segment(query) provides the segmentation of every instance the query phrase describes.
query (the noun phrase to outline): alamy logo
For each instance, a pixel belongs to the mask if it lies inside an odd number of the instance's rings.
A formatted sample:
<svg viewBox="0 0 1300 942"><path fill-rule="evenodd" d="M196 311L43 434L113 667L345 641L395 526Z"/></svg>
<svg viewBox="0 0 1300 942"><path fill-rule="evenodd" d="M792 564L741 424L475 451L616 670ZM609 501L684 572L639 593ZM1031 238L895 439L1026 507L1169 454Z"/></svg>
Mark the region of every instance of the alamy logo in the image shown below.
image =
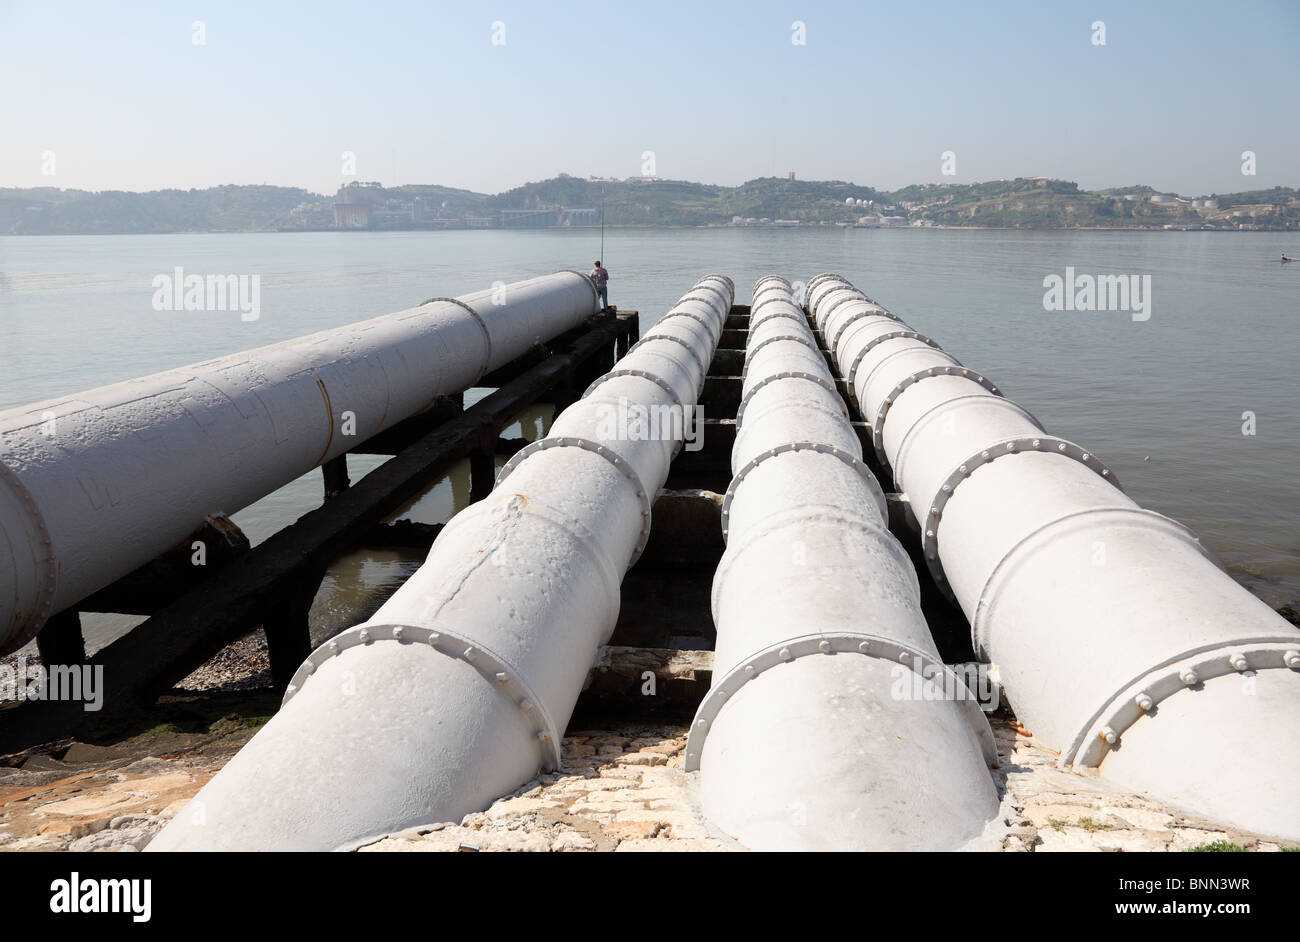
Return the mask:
<svg viewBox="0 0 1300 942"><path fill-rule="evenodd" d="M26 654L16 658L16 665L0 664L0 701L82 701L85 712L98 712L103 706L103 665L53 665L49 667L39 663L29 665Z"/></svg>
<svg viewBox="0 0 1300 942"><path fill-rule="evenodd" d="M1048 311L1131 311L1133 321L1145 321L1150 318L1152 301L1151 275L1107 275L1075 274L1075 268L1066 266L1065 275L1049 274L1042 280L1043 287L1047 289L1043 298L1044 309Z"/></svg>
<svg viewBox="0 0 1300 942"><path fill-rule="evenodd" d="M696 405L693 410L686 410L680 405L648 405L631 401L621 396L616 403L601 403L597 411L597 436L608 441L682 441L686 451L698 451L703 447L702 436L704 422L702 405Z"/></svg>
<svg viewBox="0 0 1300 942"><path fill-rule="evenodd" d="M57 879L51 882L50 910L54 913L130 913L135 923L149 922L151 918L151 879L81 879L78 871L73 871L68 879Z"/></svg>
<svg viewBox="0 0 1300 942"><path fill-rule="evenodd" d="M985 712L994 712L1000 704L1000 685L994 680L988 664L976 663L962 663L951 665L946 671L940 664L926 664L920 658L912 657L910 666L905 661L892 666L890 695L896 701L948 701L975 700Z"/></svg>
<svg viewBox="0 0 1300 942"><path fill-rule="evenodd" d="M153 309L159 311L239 311L243 322L257 321L260 316L260 275L209 275L185 274L182 267L177 266L172 274L158 274L153 277L151 284L155 290L152 301Z"/></svg>

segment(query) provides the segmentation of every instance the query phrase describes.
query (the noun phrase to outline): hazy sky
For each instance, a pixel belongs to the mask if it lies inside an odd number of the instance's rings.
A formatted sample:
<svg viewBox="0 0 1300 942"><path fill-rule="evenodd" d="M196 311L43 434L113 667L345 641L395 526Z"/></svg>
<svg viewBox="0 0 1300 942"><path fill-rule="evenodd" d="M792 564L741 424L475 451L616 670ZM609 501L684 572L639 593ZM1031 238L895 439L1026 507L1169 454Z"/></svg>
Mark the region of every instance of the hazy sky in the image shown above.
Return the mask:
<svg viewBox="0 0 1300 942"><path fill-rule="evenodd" d="M888 189L916 182L962 182L1037 174L1076 180L1086 188L1142 183L1192 194L1300 184L1300 2L1046 2L691 2L479 4L282 2L77 3L0 0L0 185L133 190L264 182L330 192L348 179L437 183L491 192L561 173L623 177L641 174L644 151L652 151L658 176L726 184L794 170L803 179L845 179ZM956 153L956 176L941 176L941 153ZM1245 149L1257 154L1257 176L1240 173ZM343 152L356 155L356 178L343 175ZM1106 45L1093 45L1093 22L1104 21ZM806 46L792 43L795 21L805 24ZM204 44L196 45L194 23L201 20Z"/></svg>

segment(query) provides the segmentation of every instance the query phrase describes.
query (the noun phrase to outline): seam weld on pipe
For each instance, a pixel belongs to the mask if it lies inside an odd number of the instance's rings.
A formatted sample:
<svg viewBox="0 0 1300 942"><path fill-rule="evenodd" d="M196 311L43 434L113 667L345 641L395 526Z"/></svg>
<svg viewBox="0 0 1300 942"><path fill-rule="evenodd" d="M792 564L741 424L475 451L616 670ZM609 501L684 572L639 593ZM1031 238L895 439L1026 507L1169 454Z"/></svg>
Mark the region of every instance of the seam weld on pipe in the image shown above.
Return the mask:
<svg viewBox="0 0 1300 942"><path fill-rule="evenodd" d="M456 515L439 534L426 561L366 623L349 629L314 651L292 680L281 709L149 845L149 850L346 850L413 827L463 818L560 762L559 742L598 650L613 630L619 612L621 579L649 537L651 504L683 439L682 408L693 410L732 299L730 281L712 275L695 286L713 302L683 301L671 311L708 312L708 321L669 316L657 325L578 401L557 416L548 435L517 453L501 471L492 494Z"/></svg>
<svg viewBox="0 0 1300 942"><path fill-rule="evenodd" d="M991 730L966 685L943 665L921 612L917 577L904 550L888 529L884 494L862 460L861 445L811 330L784 280L768 276L754 285L765 297L762 320L751 316L741 414L732 458L733 480L724 499L723 526L728 545L713 582L712 606L717 632L713 685L691 724L685 769L700 769L702 809L715 824L751 849L772 850L957 849L981 837L998 810L998 797L987 766L996 762ZM943 687L962 696L941 700Z"/></svg>
<svg viewBox="0 0 1300 942"><path fill-rule="evenodd" d="M926 562L939 585L955 599L970 620L976 654L992 662L1021 722L1046 746L1060 751L1061 766L1096 770L1111 780L1226 824L1300 841L1300 632L1233 580L1187 528L1139 506L1124 494L1110 469L1081 445L1049 435L1031 413L1005 399L990 380L961 366L928 339L895 320L892 334L865 318L845 330L837 355L864 416L873 422L873 440L917 520ZM819 275L808 283L806 305L815 318L829 318L838 300L862 295L839 275Z"/></svg>
<svg viewBox="0 0 1300 942"><path fill-rule="evenodd" d="M234 513L391 426L428 408L437 397L468 389L486 373L517 358L535 344L581 325L597 308L594 284L579 272L560 272L454 298L433 299L407 310L232 355L0 413L0 655L16 650L36 635L50 617L169 550L213 513Z"/></svg>

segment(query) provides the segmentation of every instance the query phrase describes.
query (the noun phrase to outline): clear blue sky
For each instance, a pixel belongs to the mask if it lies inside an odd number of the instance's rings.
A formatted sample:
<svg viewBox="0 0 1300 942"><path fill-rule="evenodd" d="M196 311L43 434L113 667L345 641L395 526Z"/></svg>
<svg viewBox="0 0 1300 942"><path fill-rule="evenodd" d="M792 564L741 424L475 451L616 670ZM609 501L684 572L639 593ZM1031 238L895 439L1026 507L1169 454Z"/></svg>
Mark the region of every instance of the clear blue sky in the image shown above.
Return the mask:
<svg viewBox="0 0 1300 942"><path fill-rule="evenodd" d="M430 4L413 2L79 3L0 0L0 185L133 190L263 182L331 192L342 182L341 152L355 152L358 178L392 183L439 183L490 192L561 173L625 177L641 173L642 151L654 151L658 176L727 184L793 170L804 179L843 179L878 187L1042 175L1076 180L1087 188L1143 183L1192 195L1300 183L1300 3L1248 0L1223 4L1105 0L1090 2L707 2ZM940 154L957 154L957 176L940 176ZM1256 151L1258 175L1242 176L1240 154ZM1107 44L1093 46L1091 23L1104 20ZM790 42L795 20L806 23L806 46ZM206 45L193 45L191 23L205 23ZM505 23L505 45L492 45L492 22ZM55 176L41 175L45 151L55 152Z"/></svg>

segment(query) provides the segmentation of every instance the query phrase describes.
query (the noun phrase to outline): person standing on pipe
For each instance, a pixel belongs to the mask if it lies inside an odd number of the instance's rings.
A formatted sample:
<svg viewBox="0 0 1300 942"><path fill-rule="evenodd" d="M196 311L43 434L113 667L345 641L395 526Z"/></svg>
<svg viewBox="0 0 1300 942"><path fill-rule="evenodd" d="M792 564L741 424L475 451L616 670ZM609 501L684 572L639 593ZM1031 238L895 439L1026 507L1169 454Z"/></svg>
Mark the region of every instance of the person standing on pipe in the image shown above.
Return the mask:
<svg viewBox="0 0 1300 942"><path fill-rule="evenodd" d="M607 283L609 279L609 274L607 269L603 267L601 261L597 260L594 263L594 270L589 274L595 284L600 302L600 310L603 311L608 307L607 290Z"/></svg>

